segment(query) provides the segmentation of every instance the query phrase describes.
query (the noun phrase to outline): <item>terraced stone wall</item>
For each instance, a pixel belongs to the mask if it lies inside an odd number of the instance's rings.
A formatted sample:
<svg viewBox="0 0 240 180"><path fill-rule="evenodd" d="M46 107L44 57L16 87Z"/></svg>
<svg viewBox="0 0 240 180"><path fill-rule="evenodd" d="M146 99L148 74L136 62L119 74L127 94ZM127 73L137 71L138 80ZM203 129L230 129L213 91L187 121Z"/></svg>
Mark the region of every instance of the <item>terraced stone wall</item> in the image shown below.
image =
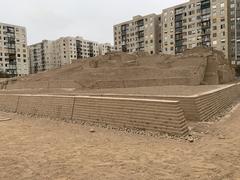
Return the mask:
<svg viewBox="0 0 240 180"><path fill-rule="evenodd" d="M23 114L33 115L53 118L73 120L76 121L83 121L92 123L105 124L118 127L127 128L138 129L171 134L180 136L188 134L188 129L182 108L180 106L178 101L157 100L149 99L125 98L103 97L73 96L30 95L29 95L0 95L0 110L6 110Z"/></svg>

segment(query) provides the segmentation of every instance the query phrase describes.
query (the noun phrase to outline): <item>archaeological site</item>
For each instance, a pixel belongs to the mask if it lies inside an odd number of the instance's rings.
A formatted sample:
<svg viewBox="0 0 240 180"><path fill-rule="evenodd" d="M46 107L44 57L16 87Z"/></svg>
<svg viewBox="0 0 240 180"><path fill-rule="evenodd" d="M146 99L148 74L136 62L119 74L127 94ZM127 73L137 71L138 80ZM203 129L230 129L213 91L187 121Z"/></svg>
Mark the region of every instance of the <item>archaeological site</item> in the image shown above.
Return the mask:
<svg viewBox="0 0 240 180"><path fill-rule="evenodd" d="M77 0L10 0L1 2L0 19L0 180L240 180L240 0L106 0L102 1L96 0L81 1Z"/></svg>
<svg viewBox="0 0 240 180"><path fill-rule="evenodd" d="M229 62L221 52L208 48L195 48L175 56L161 54L152 56L142 53L135 54L115 53L76 61L71 64L60 68L27 76L0 79L0 144L0 179L134 179L170 179L174 180L191 179L226 179L235 180L239 179L239 156L240 141L239 130L240 125L239 116L239 108L240 84Z"/></svg>
<svg viewBox="0 0 240 180"><path fill-rule="evenodd" d="M150 56L146 54L138 54L130 55L122 53L110 53L106 55L78 61L59 69L23 77L1 81L0 109L4 111L30 115L43 116L60 119L65 119L71 121L83 121L116 127L144 130L180 136L189 134L188 122L197 122L208 121L230 105L240 94L240 85L235 79L234 71L222 53L212 49L202 48L195 48L177 56L163 55Z"/></svg>

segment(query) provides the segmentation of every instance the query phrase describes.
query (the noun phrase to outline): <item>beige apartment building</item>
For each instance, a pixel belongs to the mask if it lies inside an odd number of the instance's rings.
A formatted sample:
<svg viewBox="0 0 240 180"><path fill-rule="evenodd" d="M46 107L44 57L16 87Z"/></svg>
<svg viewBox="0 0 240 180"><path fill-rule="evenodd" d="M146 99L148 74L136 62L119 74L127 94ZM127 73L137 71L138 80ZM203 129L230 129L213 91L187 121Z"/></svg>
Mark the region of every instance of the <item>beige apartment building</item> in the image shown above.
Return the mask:
<svg viewBox="0 0 240 180"><path fill-rule="evenodd" d="M238 67L238 68L237 72L239 76L240 74L240 0L230 0L230 18L231 27L230 25L231 43L231 47L232 63L233 65Z"/></svg>
<svg viewBox="0 0 240 180"><path fill-rule="evenodd" d="M40 71L48 70L53 69L59 67L59 63L56 62L54 55L53 42L48 40L43 40L42 42L29 46L28 45L28 50L30 66L30 73L36 73Z"/></svg>
<svg viewBox="0 0 240 180"><path fill-rule="evenodd" d="M36 73L42 71L58 68L59 68L64 65L69 64L70 64L78 59L80 59L98 56L100 53L100 45L96 42L83 39L85 38L79 37L62 37L58 39L53 41L51 41L45 40L40 43L34 44L28 47L30 65L31 69L31 73Z"/></svg>
<svg viewBox="0 0 240 180"><path fill-rule="evenodd" d="M109 43L105 43L103 44L99 44L99 54L101 55L105 55L110 52L114 52L115 51L114 46L113 46Z"/></svg>
<svg viewBox="0 0 240 180"><path fill-rule="evenodd" d="M20 76L29 74L29 62L27 50L27 37L26 28L21 26L13 25L2 23L0 23L0 71L8 74L12 76Z"/></svg>
<svg viewBox="0 0 240 180"><path fill-rule="evenodd" d="M168 9L163 10L162 14L163 22L163 42L162 46L163 48L163 52L167 54L175 54L182 53L184 50L199 46L212 47L225 53L226 57L229 57L229 38L228 31L229 5L228 0L190 0L189 2L172 7Z"/></svg>
<svg viewBox="0 0 240 180"><path fill-rule="evenodd" d="M182 53L184 50L199 46L212 47L218 50L223 51L226 57L230 57L231 53L230 48L229 25L230 13L230 0L192 0L163 10L159 16L154 14L142 17L140 16L134 17L133 20L122 23L114 26L114 35L115 49L119 51L131 52L140 51L144 51L153 54L160 52L167 54L175 54ZM152 23L153 23L152 28L148 30L146 26L148 22ZM153 48L149 48L149 41L153 44ZM151 22L150 18L154 20ZM150 37L150 39L145 38ZM140 34L140 37L137 35Z"/></svg>
<svg viewBox="0 0 240 180"><path fill-rule="evenodd" d="M148 52L150 54L155 54L159 52L160 48L160 40L161 40L159 36L161 29L161 15L151 14L150 15L144 16L135 16L132 20L121 23L114 26L114 42L115 50L117 51L121 51L131 53L142 51Z"/></svg>

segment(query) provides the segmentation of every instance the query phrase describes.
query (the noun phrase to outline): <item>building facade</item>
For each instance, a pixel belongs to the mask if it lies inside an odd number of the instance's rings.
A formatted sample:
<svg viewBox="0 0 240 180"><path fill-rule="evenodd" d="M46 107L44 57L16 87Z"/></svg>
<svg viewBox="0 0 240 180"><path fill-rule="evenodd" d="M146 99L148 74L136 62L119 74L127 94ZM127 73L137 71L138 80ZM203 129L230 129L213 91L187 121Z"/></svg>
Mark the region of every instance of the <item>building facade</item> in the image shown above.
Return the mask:
<svg viewBox="0 0 240 180"><path fill-rule="evenodd" d="M138 16L129 21L114 26L114 33L115 49L119 51L131 52L140 51L150 52L154 54L161 52L168 54L175 54L182 53L184 50L193 48L199 46L208 47L212 47L223 52L228 58L231 56L230 45L229 24L230 12L230 0L190 0L190 1L170 8L164 9L160 15L153 15L143 16L145 17ZM153 43L153 49L145 48L147 43L149 43L146 37L150 37L154 38L149 41ZM152 18L153 28L148 31L145 26L149 21L149 18ZM146 16L148 21L145 20Z"/></svg>
<svg viewBox="0 0 240 180"><path fill-rule="evenodd" d="M162 16L163 20L163 42L162 46L163 48L163 52L167 54L175 54L182 53L184 50L199 46L208 47L212 47L218 50L223 51L227 58L229 55L229 40L228 31L229 5L228 0L191 0L187 3L181 4L168 9L163 10Z"/></svg>
<svg viewBox="0 0 240 180"><path fill-rule="evenodd" d="M107 53L114 52L115 51L114 46L113 46L109 43L105 43L103 44L99 44L99 54L102 55L106 55Z"/></svg>
<svg viewBox="0 0 240 180"><path fill-rule="evenodd" d="M151 14L150 15L144 16L135 16L132 20L118 24L114 26L114 42L115 50L117 51L121 51L131 53L142 51L148 52L150 54L157 54L160 49L160 36L159 36L161 28L160 29L161 23L161 15Z"/></svg>
<svg viewBox="0 0 240 180"><path fill-rule="evenodd" d="M100 44L96 42L87 40L81 37L62 37L54 41L45 40L40 43L34 44L28 47L30 65L31 69L31 73L35 73L48 70L53 69L59 68L67 64L71 64L74 61L81 59L98 56L102 53L106 53L107 51L112 50L111 44Z"/></svg>
<svg viewBox="0 0 240 180"><path fill-rule="evenodd" d="M230 28L231 38L231 50L232 64L236 66L240 66L240 0L230 0L230 12L231 24Z"/></svg>
<svg viewBox="0 0 240 180"><path fill-rule="evenodd" d="M17 76L28 75L29 73L29 62L27 50L27 37L26 28L21 26L12 25L3 23L0 23L0 71L8 74L12 76Z"/></svg>
<svg viewBox="0 0 240 180"><path fill-rule="evenodd" d="M53 57L53 45L52 41L44 40L42 42L32 45L28 47L29 60L30 64L30 73L37 73L37 72L51 69L56 68L54 67L58 65L54 62Z"/></svg>
<svg viewBox="0 0 240 180"><path fill-rule="evenodd" d="M98 43L94 41L92 41L86 40L81 37L77 37L76 39L77 49L77 59L87 58L92 57L98 56L100 54L99 51L99 43Z"/></svg>

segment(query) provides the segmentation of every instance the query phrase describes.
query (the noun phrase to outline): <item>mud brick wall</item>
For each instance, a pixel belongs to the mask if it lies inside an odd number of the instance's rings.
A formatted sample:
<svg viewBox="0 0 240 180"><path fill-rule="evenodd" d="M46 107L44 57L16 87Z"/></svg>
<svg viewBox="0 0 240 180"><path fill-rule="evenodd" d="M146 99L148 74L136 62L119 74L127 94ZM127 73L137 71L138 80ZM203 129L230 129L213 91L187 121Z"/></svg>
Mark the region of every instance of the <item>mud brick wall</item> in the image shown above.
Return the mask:
<svg viewBox="0 0 240 180"><path fill-rule="evenodd" d="M132 95L122 94L100 94L102 95L96 94L87 94L90 96L94 96L111 97L130 98L150 99L161 100L178 101L181 108L183 109L184 115L187 121L200 121L200 119L196 105L195 101L195 97L187 96L168 96L150 95L136 95L130 94Z"/></svg>
<svg viewBox="0 0 240 180"><path fill-rule="evenodd" d="M34 95L0 95L0 110L4 111L17 112L17 113L62 119L66 119L78 121L83 121L93 123L106 124L118 127L138 129L161 132L180 136L188 133L188 129L182 108L180 106L178 101L169 101L144 99L130 98L99 97L81 96L73 97L75 96Z"/></svg>
<svg viewBox="0 0 240 180"><path fill-rule="evenodd" d="M165 85L196 85L196 83L189 78L183 77L177 77L175 78L171 78L149 79L144 79L120 80L112 81L114 80L108 81L82 81L77 82L68 80L48 81L28 81L30 82L23 81L25 82L17 81L11 82L7 85L7 89L9 90L18 89L38 89L45 88L43 89L52 88L72 88L89 89L87 88L94 89L116 88L121 88L142 87L158 86Z"/></svg>
<svg viewBox="0 0 240 180"><path fill-rule="evenodd" d="M9 90L14 89L23 89L24 87L24 83L16 82L9 82L6 87L6 89L11 89Z"/></svg>
<svg viewBox="0 0 240 180"><path fill-rule="evenodd" d="M240 97L240 83L238 83L235 85L238 97Z"/></svg>
<svg viewBox="0 0 240 180"><path fill-rule="evenodd" d="M45 96L37 96L27 95L25 96L20 96L20 97L17 110L18 113L35 115L40 116L46 116L52 118L67 119L71 119L72 115L72 105L73 107L74 98L72 97L65 97Z"/></svg>
<svg viewBox="0 0 240 180"><path fill-rule="evenodd" d="M7 89L35 89L44 88L48 88L48 81L37 81L33 82L29 81L30 82L26 81L23 82L19 81L20 82L16 81L16 83L14 80L13 82L9 82L7 86Z"/></svg>
<svg viewBox="0 0 240 180"><path fill-rule="evenodd" d="M176 135L181 135L187 133L188 129L186 124L186 120L197 121L207 121L219 113L233 103L240 95L240 84L229 85L229 86L212 91L192 96L180 96L176 97L164 96L123 95L119 94L103 94L101 98L94 95L72 97L74 96L58 96L36 95L0 95L0 110L28 114L43 116L47 116L53 118L70 119L90 122L94 123L107 124L114 126L123 127L143 129L147 130L163 132Z"/></svg>
<svg viewBox="0 0 240 180"><path fill-rule="evenodd" d="M48 88L77 88L79 85L74 81L58 80L60 81L49 81L48 84Z"/></svg>
<svg viewBox="0 0 240 180"><path fill-rule="evenodd" d="M160 99L172 100L179 101L180 107L183 109L185 118L187 119L185 120L192 121L201 121L198 113L198 109L195 102L195 98L190 96L182 97L178 96L180 97L165 97L161 96L163 97L157 97Z"/></svg>
<svg viewBox="0 0 240 180"><path fill-rule="evenodd" d="M116 81L98 81L95 83L96 84L91 87L94 88L103 89L108 88L125 88L125 84L123 79L122 81L120 80Z"/></svg>
<svg viewBox="0 0 240 180"><path fill-rule="evenodd" d="M138 79L115 81L98 81L95 86L91 87L94 88L98 88L102 89L109 88L122 88L141 87L149 87L153 86L170 85L176 85L191 84L190 78L181 77L179 78L170 78L152 79Z"/></svg>
<svg viewBox="0 0 240 180"><path fill-rule="evenodd" d="M213 91L195 95L193 96L172 96L142 95L137 95L115 94L103 94L100 96L105 97L113 97L132 98L153 99L164 100L179 101L179 106L183 109L184 115L187 121L207 121L211 119L211 118L219 113L232 104L240 95L240 83L231 85L228 86L223 88L217 89ZM93 94L92 94L92 96L97 96Z"/></svg>
<svg viewBox="0 0 240 180"><path fill-rule="evenodd" d="M16 112L19 100L19 96L17 95L8 95L0 94L0 110L7 112Z"/></svg>
<svg viewBox="0 0 240 180"><path fill-rule="evenodd" d="M240 95L240 84L236 84L234 85L230 85L227 87L217 89L213 91L195 95L194 96L172 97L158 97L159 99L163 99L174 100L179 101L180 105L183 109L186 120L191 121L207 121L211 119L214 116L218 114L233 103Z"/></svg>
<svg viewBox="0 0 240 180"><path fill-rule="evenodd" d="M108 124L113 126L129 128L136 128L146 130L162 132L177 135L182 135L187 134L188 130L183 112L179 105L179 102L175 101L164 101L158 100L140 99L122 98L100 97L76 97L73 112L73 119L95 123L104 124Z"/></svg>
<svg viewBox="0 0 240 180"><path fill-rule="evenodd" d="M217 114L232 104L239 96L239 85L231 85L229 87L212 92L208 93L202 94L196 97L195 100L196 105L199 116L200 121L207 121L215 115Z"/></svg>

